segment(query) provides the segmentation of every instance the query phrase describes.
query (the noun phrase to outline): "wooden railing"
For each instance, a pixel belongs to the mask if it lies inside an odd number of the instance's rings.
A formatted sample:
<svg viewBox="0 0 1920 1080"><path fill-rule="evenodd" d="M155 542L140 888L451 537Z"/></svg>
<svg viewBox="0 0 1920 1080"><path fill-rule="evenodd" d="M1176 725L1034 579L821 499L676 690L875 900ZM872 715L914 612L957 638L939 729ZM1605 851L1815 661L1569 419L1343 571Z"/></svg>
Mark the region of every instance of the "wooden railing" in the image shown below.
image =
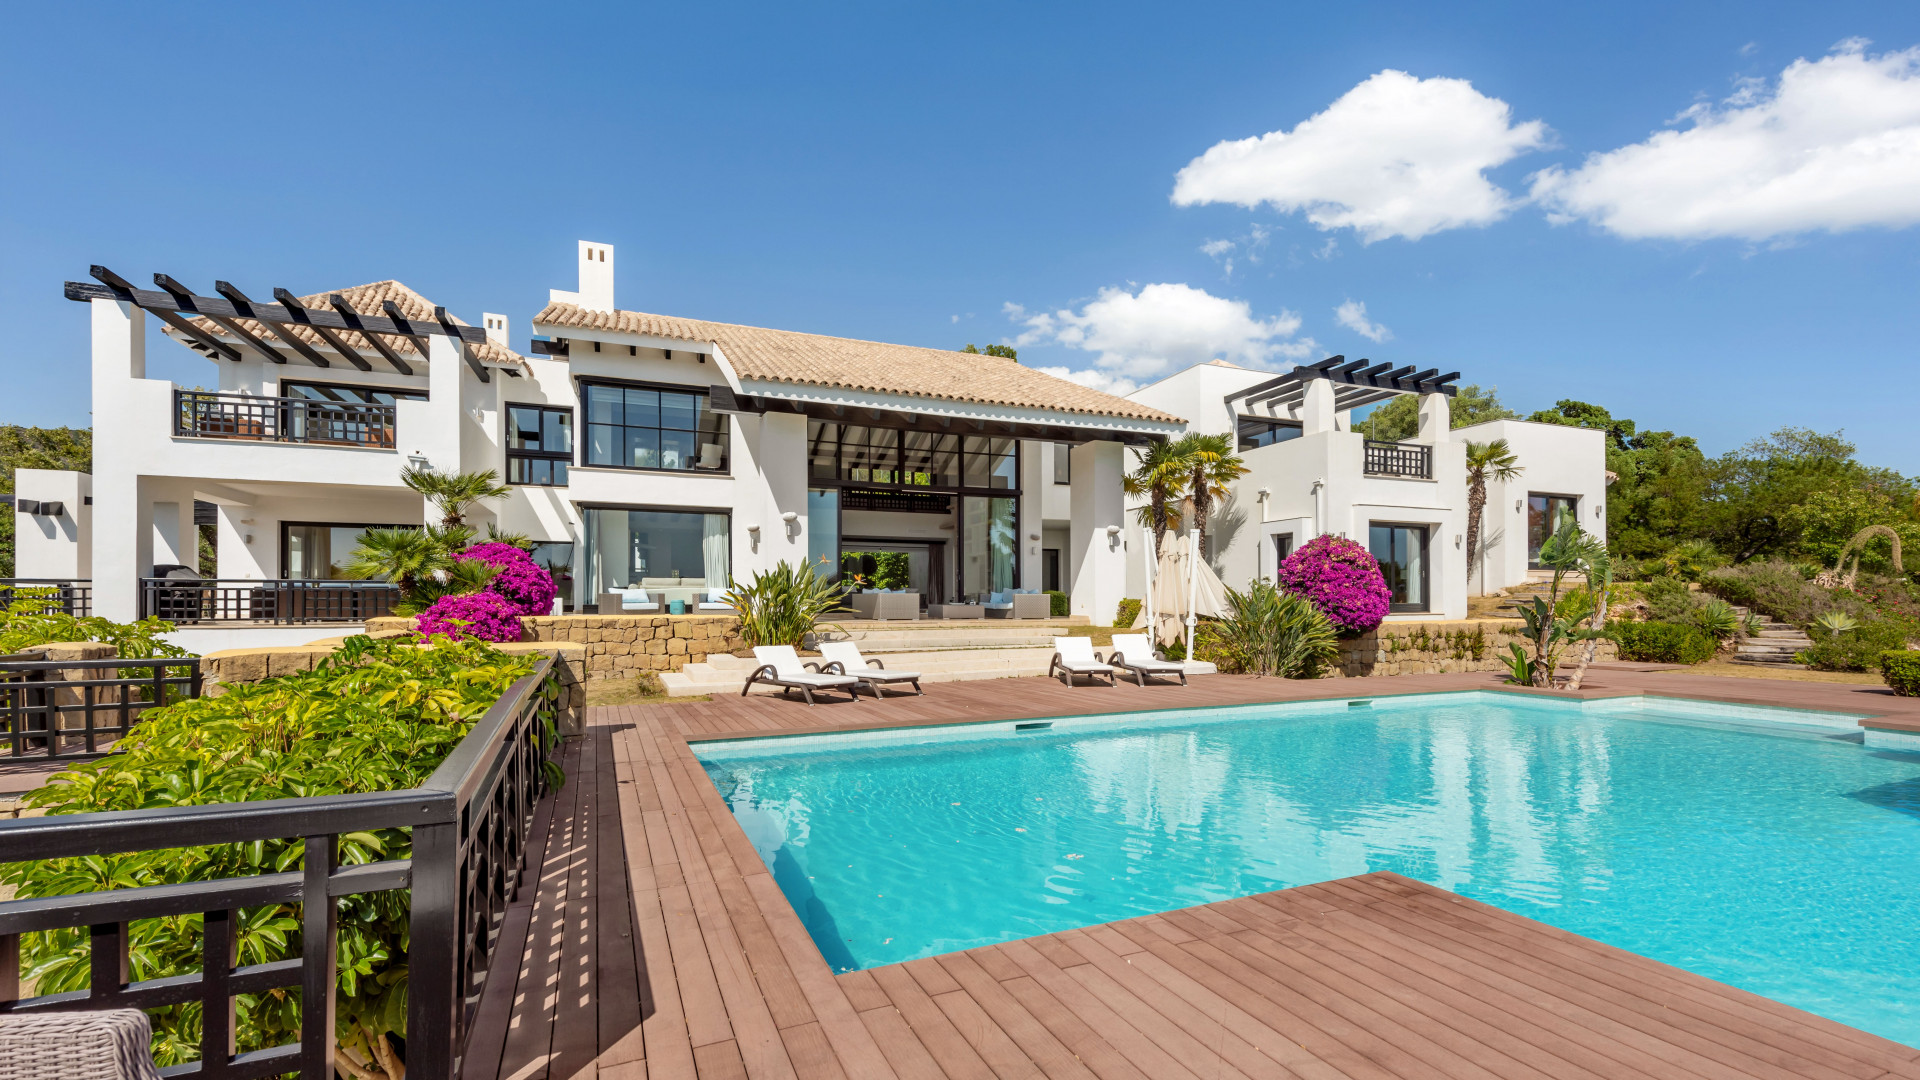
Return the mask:
<svg viewBox="0 0 1920 1080"><path fill-rule="evenodd" d="M421 787L402 791L0 820L0 850L9 861L79 858L198 845L240 844L299 839L304 865L295 871L0 902L0 1013L147 1008L198 1001L204 1009L199 1062L168 1069L168 1075L243 1080L295 1072L305 1080L334 1078L337 898L390 890L410 893L405 1059L408 1080L453 1080L505 909L521 885L535 804L547 787L545 762L554 748L553 722L558 688L549 678L553 661L544 659L536 671L512 685ZM20 998L20 934L87 926L91 983L84 991ZM195 913L204 917L202 971L142 981L129 981L129 922ZM300 987L300 1041L245 1053L233 1053L234 995ZM236 923L242 909L299 904L302 948L299 958L235 967ZM344 867L337 862L341 834L396 828L411 830L412 857Z"/></svg>
<svg viewBox="0 0 1920 1080"><path fill-rule="evenodd" d="M1365 445L1364 471L1366 475L1432 479L1432 447L1426 444L1367 441Z"/></svg>
<svg viewBox="0 0 1920 1080"><path fill-rule="evenodd" d="M396 445L395 406L181 390L175 389L175 435L187 437L306 443L392 449Z"/></svg>

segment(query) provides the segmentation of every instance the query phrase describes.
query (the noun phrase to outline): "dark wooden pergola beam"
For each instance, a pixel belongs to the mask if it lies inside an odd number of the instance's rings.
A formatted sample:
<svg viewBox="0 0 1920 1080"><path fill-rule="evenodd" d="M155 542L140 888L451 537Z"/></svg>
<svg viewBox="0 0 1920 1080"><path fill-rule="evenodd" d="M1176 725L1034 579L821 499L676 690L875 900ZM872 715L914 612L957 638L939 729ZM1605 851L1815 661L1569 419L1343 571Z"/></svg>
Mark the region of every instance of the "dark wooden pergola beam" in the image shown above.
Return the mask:
<svg viewBox="0 0 1920 1080"><path fill-rule="evenodd" d="M267 359L279 364L287 363L286 359L264 342L230 319L201 313L202 317L212 322L224 332L237 339ZM190 290L176 280L163 273L155 273L154 282L182 303L182 310L193 310L190 306L194 297ZM233 359L241 359L236 355Z"/></svg>
<svg viewBox="0 0 1920 1080"><path fill-rule="evenodd" d="M458 325L453 323L450 315L443 306L435 306L434 315L442 328L446 329L459 347L462 358L479 381L486 384L491 381L488 371L473 354L466 338L451 332ZM483 328L479 340L484 343L485 337Z"/></svg>
<svg viewBox="0 0 1920 1080"><path fill-rule="evenodd" d="M332 363L316 350L290 332L282 330L279 324L264 320L257 320L268 333L314 365L321 368L329 368ZM223 280L216 280L215 289L246 317L253 318L254 303L232 284ZM284 359L276 357L278 363L287 363ZM217 318L209 314L209 318Z"/></svg>
<svg viewBox="0 0 1920 1080"><path fill-rule="evenodd" d="M371 364L359 355L358 350L347 344L332 328L314 324L309 318L290 320L310 328L330 347L359 370L369 372L373 369ZM318 309L306 309L299 299L288 290L276 286L273 291L276 298L289 313L307 316L322 314L331 314Z"/></svg>
<svg viewBox="0 0 1920 1080"><path fill-rule="evenodd" d="M192 339L213 356L237 362L243 359L241 354L235 349L173 313L175 308L166 312L154 311L155 315L167 325ZM91 268L91 273L109 288L131 294L136 291L132 285L105 267L96 265Z"/></svg>
<svg viewBox="0 0 1920 1080"><path fill-rule="evenodd" d="M338 293L328 295L327 302L359 332L361 337L400 374L409 376L414 374L413 369L378 335L363 328L361 315Z"/></svg>
<svg viewBox="0 0 1920 1080"><path fill-rule="evenodd" d="M429 338L423 333L416 332L405 335L413 343L423 361L429 360L430 352ZM397 304L391 300L383 300L382 310L397 324L411 324Z"/></svg>
<svg viewBox="0 0 1920 1080"><path fill-rule="evenodd" d="M190 295L190 306L183 307L181 300L164 291L136 289L104 267L96 266L90 271L102 284L83 282L65 282L64 295L75 302L108 299L132 303L156 314L186 310L192 314L233 318L251 318L266 323L289 323L339 330L361 330L405 336L418 332L441 334L477 344L487 341L485 329L448 322L436 325L416 321L404 328L383 317L360 316L361 326L352 326L336 312L322 309L300 308L290 313L283 305L263 304L246 304L247 310L239 310L231 299Z"/></svg>

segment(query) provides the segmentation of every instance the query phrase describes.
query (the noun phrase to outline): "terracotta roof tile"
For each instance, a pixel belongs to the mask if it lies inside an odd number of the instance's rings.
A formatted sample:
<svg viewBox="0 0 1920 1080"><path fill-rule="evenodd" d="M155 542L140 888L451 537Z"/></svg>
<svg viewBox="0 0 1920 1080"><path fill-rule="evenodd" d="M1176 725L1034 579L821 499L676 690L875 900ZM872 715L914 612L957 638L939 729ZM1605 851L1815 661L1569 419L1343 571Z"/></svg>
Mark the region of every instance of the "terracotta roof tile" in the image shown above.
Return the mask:
<svg viewBox="0 0 1920 1080"><path fill-rule="evenodd" d="M355 312L370 316L386 317L382 302L391 300L409 320L431 321L434 316L434 304L397 280L385 280L338 290L331 290L300 297L301 303L310 308L330 310L329 296L337 292ZM495 366L524 366L526 359L509 349L490 341L471 345L477 360ZM289 333L319 350L331 351L331 347L313 330L291 324L276 324L283 333ZM380 339L401 356L417 355L419 351L410 339L402 336L380 334ZM271 345L279 344L256 320L238 318L237 323ZM216 326L202 317L189 320L203 330L224 340L231 340ZM359 344L363 335L355 331L337 330L337 334L349 344ZM470 325L454 316L450 318L458 325ZM176 331L169 330L170 336L181 337ZM365 345L367 352L375 351L371 345Z"/></svg>
<svg viewBox="0 0 1920 1080"><path fill-rule="evenodd" d="M894 393L984 404L1043 409L1178 424L1179 418L1142 404L1094 390L1000 357L688 319L628 311L598 311L563 302L552 302L533 319L537 326L606 331L716 344L740 378L884 393Z"/></svg>

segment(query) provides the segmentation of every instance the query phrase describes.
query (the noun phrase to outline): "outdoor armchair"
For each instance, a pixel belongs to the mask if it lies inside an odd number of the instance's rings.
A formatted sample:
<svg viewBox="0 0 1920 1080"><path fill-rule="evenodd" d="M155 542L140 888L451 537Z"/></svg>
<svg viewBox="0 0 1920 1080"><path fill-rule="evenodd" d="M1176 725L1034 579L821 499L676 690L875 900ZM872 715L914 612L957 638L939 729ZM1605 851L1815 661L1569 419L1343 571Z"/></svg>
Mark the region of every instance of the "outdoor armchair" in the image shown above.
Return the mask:
<svg viewBox="0 0 1920 1080"><path fill-rule="evenodd" d="M56 1012L0 1017L0 1076L10 1080L160 1080L149 1050L152 1036L149 1018L140 1010L120 1010Z"/></svg>
<svg viewBox="0 0 1920 1080"><path fill-rule="evenodd" d="M1110 686L1117 685L1115 668L1101 661L1093 650L1090 638L1073 636L1063 637L1057 636L1053 638L1055 651L1051 660L1048 672L1049 677L1059 674L1066 685L1073 686L1073 676L1078 675L1096 679L1104 674Z"/></svg>
<svg viewBox="0 0 1920 1080"><path fill-rule="evenodd" d="M822 658L828 662L822 670L851 676L868 685L878 698L884 696L882 686L888 683L911 683L917 695L924 693L920 685L920 674L916 672L886 670L881 659L863 657L856 643L847 642L822 642L819 647Z"/></svg>
<svg viewBox="0 0 1920 1080"><path fill-rule="evenodd" d="M1182 686L1188 684L1184 664L1165 660L1157 654L1148 635L1116 635L1112 637L1113 648L1106 657L1107 663L1133 673L1139 686L1144 687L1147 676L1179 677Z"/></svg>
<svg viewBox="0 0 1920 1080"><path fill-rule="evenodd" d="M790 689L800 689L808 705L814 705L813 690L833 689L845 691L857 703L860 680L846 674L832 674L821 672L819 663L803 663L792 646L754 646L754 659L760 664L746 680L740 693L744 697L757 682L780 687L783 694Z"/></svg>

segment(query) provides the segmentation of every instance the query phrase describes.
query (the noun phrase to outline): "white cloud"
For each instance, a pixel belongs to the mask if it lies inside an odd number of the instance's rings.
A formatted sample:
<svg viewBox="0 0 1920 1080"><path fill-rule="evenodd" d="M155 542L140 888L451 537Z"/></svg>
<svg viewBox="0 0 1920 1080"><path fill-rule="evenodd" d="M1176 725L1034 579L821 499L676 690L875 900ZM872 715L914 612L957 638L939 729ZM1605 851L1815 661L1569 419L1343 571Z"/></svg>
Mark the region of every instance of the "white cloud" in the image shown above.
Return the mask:
<svg viewBox="0 0 1920 1080"><path fill-rule="evenodd" d="M1534 175L1533 192L1559 223L1583 217L1623 237L1692 239L1731 237L1759 241L1806 231L1908 226L1920 222L1920 48L1869 56L1864 41L1848 40L1822 60L1797 60L1783 71L1775 87L1753 80L1738 82L1734 94L1718 105L1698 104L1677 117L1691 127L1658 132L1644 142L1593 155L1575 170L1551 168Z"/></svg>
<svg viewBox="0 0 1920 1080"><path fill-rule="evenodd" d="M1335 318L1337 323L1376 343L1383 342L1392 338L1392 332L1383 325L1368 319L1365 303L1348 299L1335 309Z"/></svg>
<svg viewBox="0 0 1920 1080"><path fill-rule="evenodd" d="M1397 236L1414 239L1449 228L1490 224L1506 215L1516 201L1485 177L1485 171L1548 144L1548 128L1538 120L1515 124L1508 104L1479 93L1465 79L1422 79L1390 69L1366 79L1323 111L1285 131L1217 144L1179 171L1171 198L1177 206L1222 202L1253 208L1265 202L1284 212L1302 211L1320 229L1354 228L1366 243Z"/></svg>
<svg viewBox="0 0 1920 1080"><path fill-rule="evenodd" d="M1075 378L1090 386L1100 379L1135 382L1216 358L1249 366L1267 366L1279 360L1304 358L1318 347L1311 338L1295 339L1302 319L1287 310L1269 320L1256 317L1246 302L1219 297L1181 282L1142 285L1135 292L1121 287L1107 287L1078 311L1030 312L1018 304L1005 304L1006 316L1026 328L1013 340L1014 345L1057 344L1095 354L1094 369Z"/></svg>
<svg viewBox="0 0 1920 1080"><path fill-rule="evenodd" d="M1132 379L1095 368L1075 370L1064 367L1037 367L1035 370L1097 390L1118 396L1123 396L1137 390L1141 384Z"/></svg>
<svg viewBox="0 0 1920 1080"><path fill-rule="evenodd" d="M1254 225L1245 236L1234 239L1211 239L1201 245L1199 250L1221 264L1224 277L1230 280L1235 269L1236 259L1244 257L1247 263L1257 265L1262 261L1262 255L1270 241L1270 228L1262 225Z"/></svg>

